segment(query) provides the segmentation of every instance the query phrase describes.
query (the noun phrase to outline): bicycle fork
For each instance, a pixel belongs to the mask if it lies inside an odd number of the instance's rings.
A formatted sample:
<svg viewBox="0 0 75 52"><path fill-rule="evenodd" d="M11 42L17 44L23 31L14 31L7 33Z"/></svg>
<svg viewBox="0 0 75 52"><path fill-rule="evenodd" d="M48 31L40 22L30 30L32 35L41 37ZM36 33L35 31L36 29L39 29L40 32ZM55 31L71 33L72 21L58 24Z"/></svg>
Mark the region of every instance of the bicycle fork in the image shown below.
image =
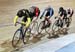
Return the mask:
<svg viewBox="0 0 75 52"><path fill-rule="evenodd" d="M24 39L25 35L23 27L22 26L20 31L22 32L20 32L21 36L20 36L23 41L24 45L25 44Z"/></svg>

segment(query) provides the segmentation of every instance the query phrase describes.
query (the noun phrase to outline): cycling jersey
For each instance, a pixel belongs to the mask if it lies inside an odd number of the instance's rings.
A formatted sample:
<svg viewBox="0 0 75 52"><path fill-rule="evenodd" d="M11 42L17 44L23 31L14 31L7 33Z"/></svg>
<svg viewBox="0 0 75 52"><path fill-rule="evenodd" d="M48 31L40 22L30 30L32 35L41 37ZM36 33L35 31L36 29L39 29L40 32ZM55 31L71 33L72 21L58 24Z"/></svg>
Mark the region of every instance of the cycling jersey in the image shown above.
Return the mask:
<svg viewBox="0 0 75 52"><path fill-rule="evenodd" d="M64 16L62 17L65 18L67 17L67 13L66 10L61 10L63 11L59 11L59 13L60 17Z"/></svg>
<svg viewBox="0 0 75 52"><path fill-rule="evenodd" d="M26 9L23 9L19 10L15 18L14 19L14 25L16 23L18 18L23 18L22 21L22 23L27 24L24 26L28 27L30 25L31 21L30 15L28 10Z"/></svg>
<svg viewBox="0 0 75 52"><path fill-rule="evenodd" d="M40 18L42 18L45 13L45 16L49 16L52 17L54 13L54 12L53 8L49 7L51 8L46 8L43 12Z"/></svg>
<svg viewBox="0 0 75 52"><path fill-rule="evenodd" d="M69 17L73 17L72 16L74 13L75 12L71 9L69 9L68 8L67 13L69 16Z"/></svg>

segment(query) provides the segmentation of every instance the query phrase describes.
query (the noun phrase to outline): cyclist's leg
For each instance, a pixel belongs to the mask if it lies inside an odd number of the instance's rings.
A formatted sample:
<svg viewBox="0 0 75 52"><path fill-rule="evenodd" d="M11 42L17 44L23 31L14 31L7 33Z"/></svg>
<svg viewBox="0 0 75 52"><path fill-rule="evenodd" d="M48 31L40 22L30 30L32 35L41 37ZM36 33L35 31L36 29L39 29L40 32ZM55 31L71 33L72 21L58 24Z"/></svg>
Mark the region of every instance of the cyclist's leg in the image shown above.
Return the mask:
<svg viewBox="0 0 75 52"><path fill-rule="evenodd" d="M23 25L21 32L22 30L22 37L24 37L24 35L25 37L24 32L26 29L25 25ZM20 23L24 24L26 23L22 20L22 22Z"/></svg>
<svg viewBox="0 0 75 52"><path fill-rule="evenodd" d="M32 22L36 21L37 19L36 15L35 17L34 15Z"/></svg>
<svg viewBox="0 0 75 52"><path fill-rule="evenodd" d="M67 14L65 15L63 20L65 21L66 27L69 27L69 21L70 23L69 18L70 18Z"/></svg>
<svg viewBox="0 0 75 52"><path fill-rule="evenodd" d="M65 24L67 20L67 16L66 15L61 18L63 19L60 19L60 29L59 30L60 34L63 34L64 33L63 29Z"/></svg>
<svg viewBox="0 0 75 52"><path fill-rule="evenodd" d="M21 33L22 31L22 35L23 43L26 44L26 41L24 41L24 37L27 35L25 33L26 29L25 24L22 28ZM22 22L20 23L24 24L26 23L22 20Z"/></svg>
<svg viewBox="0 0 75 52"><path fill-rule="evenodd" d="M42 29L46 28L50 26L51 22L49 19L50 18L45 18L44 22L43 20L43 25ZM46 22L47 22L47 23L46 24Z"/></svg>
<svg viewBox="0 0 75 52"><path fill-rule="evenodd" d="M28 17L27 20L25 23L25 31L29 28L31 21L30 17L29 19ZM26 33L26 35L27 35L27 34Z"/></svg>
<svg viewBox="0 0 75 52"><path fill-rule="evenodd" d="M49 27L51 23L50 17L51 18L54 14L54 10L49 10L46 15L47 16L46 19L47 23L48 21L47 26L48 27Z"/></svg>
<svg viewBox="0 0 75 52"><path fill-rule="evenodd" d="M28 29L30 25L31 21L31 19L29 17L28 20L26 22L25 28Z"/></svg>
<svg viewBox="0 0 75 52"><path fill-rule="evenodd" d="M45 25L45 20L44 18L43 25L41 28L42 29L44 29Z"/></svg>
<svg viewBox="0 0 75 52"><path fill-rule="evenodd" d="M46 22L43 28L47 28L45 27L49 26L50 22L48 16L50 16L49 12L48 10L45 16L45 23L47 20L47 25Z"/></svg>
<svg viewBox="0 0 75 52"><path fill-rule="evenodd" d="M47 27L49 27L51 23L51 19L50 21L49 18L46 18L47 23L46 26Z"/></svg>
<svg viewBox="0 0 75 52"><path fill-rule="evenodd" d="M26 20L26 22L25 29L26 27L24 34L26 38L26 43L28 43L30 35L30 33L29 35L27 31L29 27L31 22L30 17L27 22Z"/></svg>
<svg viewBox="0 0 75 52"><path fill-rule="evenodd" d="M57 27L58 25L61 29L63 26L63 16L60 16L58 20L57 21Z"/></svg>
<svg viewBox="0 0 75 52"><path fill-rule="evenodd" d="M36 21L37 19L37 17L35 16L32 21L31 26L30 24L31 28L31 32L34 37L37 33L38 35L38 22Z"/></svg>
<svg viewBox="0 0 75 52"><path fill-rule="evenodd" d="M47 16L48 16L47 19L48 24L47 27L49 27L51 23L50 17L51 18L54 14L54 10L52 9L53 10L49 10Z"/></svg>
<svg viewBox="0 0 75 52"><path fill-rule="evenodd" d="M32 22L31 25L31 29L33 27L34 23L37 19L37 17L33 16Z"/></svg>
<svg viewBox="0 0 75 52"><path fill-rule="evenodd" d="M60 20L60 27L63 28L63 20Z"/></svg>
<svg viewBox="0 0 75 52"><path fill-rule="evenodd" d="M66 27L67 29L70 25L71 21L70 22L70 18L71 17L67 18Z"/></svg>

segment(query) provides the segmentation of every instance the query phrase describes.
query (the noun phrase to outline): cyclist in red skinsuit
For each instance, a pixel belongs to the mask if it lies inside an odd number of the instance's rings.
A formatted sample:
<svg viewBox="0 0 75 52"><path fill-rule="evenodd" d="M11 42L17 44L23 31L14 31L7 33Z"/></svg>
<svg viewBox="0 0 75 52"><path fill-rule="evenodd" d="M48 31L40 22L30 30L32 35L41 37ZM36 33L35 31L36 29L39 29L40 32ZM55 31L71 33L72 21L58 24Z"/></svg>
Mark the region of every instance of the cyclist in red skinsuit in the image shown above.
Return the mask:
<svg viewBox="0 0 75 52"><path fill-rule="evenodd" d="M32 18L32 22L36 21L37 20L40 13L40 11L38 7L34 6L33 6L29 8L30 17ZM33 36L34 37L32 38L37 37L37 33L35 32ZM33 30L32 32L34 32ZM32 25L31 24L31 26L32 26Z"/></svg>
<svg viewBox="0 0 75 52"><path fill-rule="evenodd" d="M39 8L36 7L35 11L37 18L39 15Z"/></svg>

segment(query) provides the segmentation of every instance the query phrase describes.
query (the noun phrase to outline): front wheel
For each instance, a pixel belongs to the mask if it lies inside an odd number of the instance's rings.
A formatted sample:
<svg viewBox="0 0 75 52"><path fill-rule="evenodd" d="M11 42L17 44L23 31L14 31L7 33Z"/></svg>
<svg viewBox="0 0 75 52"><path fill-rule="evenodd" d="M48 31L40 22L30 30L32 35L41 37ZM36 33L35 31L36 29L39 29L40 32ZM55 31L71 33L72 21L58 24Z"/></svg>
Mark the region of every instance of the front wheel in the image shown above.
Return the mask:
<svg viewBox="0 0 75 52"><path fill-rule="evenodd" d="M32 24L31 30L33 33L37 33L38 31L38 23L39 22L36 21L32 22L31 26Z"/></svg>
<svg viewBox="0 0 75 52"><path fill-rule="evenodd" d="M20 29L18 29L14 34L12 41L12 46L15 47L16 47L20 40L20 36L22 38Z"/></svg>
<svg viewBox="0 0 75 52"><path fill-rule="evenodd" d="M58 21L56 20L53 25L52 27L52 31L57 31L59 26Z"/></svg>
<svg viewBox="0 0 75 52"><path fill-rule="evenodd" d="M46 29L45 27L45 31L49 34L50 34L51 28L51 22Z"/></svg>
<svg viewBox="0 0 75 52"><path fill-rule="evenodd" d="M58 36L60 28L59 29L61 22L60 24L58 20L56 20L53 25L52 28L52 35L54 36Z"/></svg>

